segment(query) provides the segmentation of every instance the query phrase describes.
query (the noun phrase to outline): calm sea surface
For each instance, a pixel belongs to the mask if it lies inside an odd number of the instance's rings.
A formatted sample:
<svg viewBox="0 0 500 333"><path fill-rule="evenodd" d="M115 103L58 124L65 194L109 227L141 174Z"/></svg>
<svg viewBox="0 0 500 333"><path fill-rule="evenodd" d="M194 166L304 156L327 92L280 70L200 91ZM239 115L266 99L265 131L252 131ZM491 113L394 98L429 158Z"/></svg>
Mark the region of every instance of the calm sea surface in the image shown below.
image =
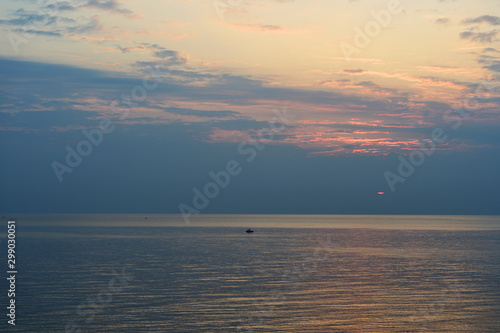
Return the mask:
<svg viewBox="0 0 500 333"><path fill-rule="evenodd" d="M13 215L17 226L16 327L7 326L6 264L2 265L1 302L3 310L0 331L18 332L500 332L500 216L409 216L208 215L194 217L189 225L178 215ZM1 233L1 257L7 260L6 223L3 218ZM245 234L245 228L255 229L253 234Z"/></svg>

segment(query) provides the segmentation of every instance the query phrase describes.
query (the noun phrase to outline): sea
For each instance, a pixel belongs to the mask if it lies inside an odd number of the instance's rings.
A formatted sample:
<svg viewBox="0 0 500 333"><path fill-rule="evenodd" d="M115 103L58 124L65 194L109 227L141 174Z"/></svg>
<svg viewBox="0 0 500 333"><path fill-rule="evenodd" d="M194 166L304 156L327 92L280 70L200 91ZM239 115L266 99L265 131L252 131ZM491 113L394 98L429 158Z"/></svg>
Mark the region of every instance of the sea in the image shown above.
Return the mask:
<svg viewBox="0 0 500 333"><path fill-rule="evenodd" d="M3 261L0 300L2 310L0 332L318 332L500 332L500 216L274 215L197 215L186 221L181 216L141 214L65 215L5 215L0 230L0 257ZM10 282L7 264L7 220L15 221L15 325L8 324ZM245 233L250 227L254 233Z"/></svg>

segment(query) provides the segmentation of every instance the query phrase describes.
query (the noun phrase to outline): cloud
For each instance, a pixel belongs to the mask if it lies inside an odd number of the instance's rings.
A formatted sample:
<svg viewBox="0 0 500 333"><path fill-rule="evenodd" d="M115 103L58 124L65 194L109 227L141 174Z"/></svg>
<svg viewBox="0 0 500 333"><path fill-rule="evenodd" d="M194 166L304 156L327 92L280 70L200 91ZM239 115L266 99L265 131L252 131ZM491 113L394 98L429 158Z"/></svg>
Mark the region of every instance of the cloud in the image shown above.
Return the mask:
<svg viewBox="0 0 500 333"><path fill-rule="evenodd" d="M82 24L69 27L66 27L65 30L70 34L81 34L94 33L102 30L103 29L103 25L102 25L98 16L95 16L91 18L87 22Z"/></svg>
<svg viewBox="0 0 500 333"><path fill-rule="evenodd" d="M250 76L241 76L224 73L207 73L192 67L177 68L168 62L170 58L180 56L171 49L166 59L135 64L135 68L148 68L164 62L158 73L163 81L157 88L148 92L148 97L131 109L126 121L116 121L124 126L179 123L183 126L203 122L205 127L203 132L196 132L197 136L207 139L215 127L227 132L218 132L221 140L237 136L235 131L250 131L263 127L257 120L265 109L272 115L271 109L288 106L308 121L329 121L334 123L322 123L323 128L312 128L312 123L293 123L293 128L277 141L293 146L306 148L312 151L325 151L324 154L372 154L412 147L417 137L423 136L422 131L437 122L447 108L447 104L428 101L411 100L400 91L366 80L358 82L344 79L339 82L325 83L331 90L318 90L267 86L266 81ZM111 110L111 103L122 95L130 94L132 88L143 84L142 77L121 77L112 72L94 71L66 66L7 60L0 59L1 85L7 88L0 93L0 108L6 112L22 113L26 130L43 128L29 121L29 113L46 112L66 112L70 114L75 111L91 120L104 116L117 118L119 114ZM404 74L379 73L361 69L351 69L351 76L370 75L394 78L425 86L448 87L453 83L430 77L414 77ZM58 123L53 131L89 123L86 121L79 122L70 117L65 117L69 122ZM143 45L154 53L162 47L154 44ZM500 101L489 100L492 109L499 105ZM347 145L356 145L354 149L346 150ZM21 127L19 123L11 123L12 127ZM404 135L394 136L404 130ZM50 129L50 124L46 124L45 130Z"/></svg>
<svg viewBox="0 0 500 333"><path fill-rule="evenodd" d="M382 94L387 94L396 95L400 92L396 89L395 89L383 87L371 81L364 81L357 83L358 86L368 88L372 91L375 92Z"/></svg>
<svg viewBox="0 0 500 333"><path fill-rule="evenodd" d="M53 15L45 14L41 14L37 12L33 11L27 11L21 8L15 11L11 14L11 18L7 19L0 19L0 24L15 26L21 26L34 28L38 28L50 26L76 22L74 19L57 16Z"/></svg>
<svg viewBox="0 0 500 333"><path fill-rule="evenodd" d="M140 43L135 46L124 47L117 45L116 49L123 53L127 53L132 51L141 50L151 50L151 55L156 58L162 59L161 61L151 62L137 61L136 65L143 68L145 63L147 67L148 66L162 66L181 65L185 65L189 58L187 55L183 55L177 51L167 49L164 47L157 44L144 43Z"/></svg>
<svg viewBox="0 0 500 333"><path fill-rule="evenodd" d="M102 30L103 27L98 16L94 16L90 18L80 17L77 20L65 17L38 13L21 9L14 11L11 19L0 19L0 24L11 26L20 26L22 28L12 29L13 32L36 34L48 36L60 37L66 34L72 35L77 34L94 33Z"/></svg>
<svg viewBox="0 0 500 333"><path fill-rule="evenodd" d="M479 32L467 31L460 33L460 38L483 43L493 43L498 35L498 32L495 30L493 30L489 32Z"/></svg>
<svg viewBox="0 0 500 333"><path fill-rule="evenodd" d="M19 28L11 30L18 33L26 34L25 33L31 34L42 35L50 37L61 37L63 36L61 33L49 31L35 30L32 29L26 30Z"/></svg>
<svg viewBox="0 0 500 333"><path fill-rule="evenodd" d="M483 15L475 18L468 18L463 20L461 24L468 24L487 23L493 25L500 25L500 17L496 16L487 15Z"/></svg>
<svg viewBox="0 0 500 333"><path fill-rule="evenodd" d="M144 48L143 46L129 47L122 47L118 45L116 47L119 51L123 53L127 53L136 50L144 50Z"/></svg>
<svg viewBox="0 0 500 333"><path fill-rule="evenodd" d="M349 74L362 73L367 71L363 69L362 69L345 69L341 71L344 73Z"/></svg>
<svg viewBox="0 0 500 333"><path fill-rule="evenodd" d="M374 93L378 95L391 95L394 100L398 99L400 95L405 94L397 89L387 88L382 86L371 81L364 81L358 82L353 80L345 79L340 79L338 80L329 80L323 81L318 84L321 86L326 86L332 89L341 89L350 93L355 94L365 95L369 95Z"/></svg>
<svg viewBox="0 0 500 333"><path fill-rule="evenodd" d="M18 26L22 27L12 31L20 33L26 33L57 37L60 37L66 34L72 35L77 34L93 33L104 30L98 16L87 17L83 15L78 15L77 18L66 17L58 14L66 12L75 12L81 9L96 9L107 12L126 15L130 18L137 17L129 10L124 8L120 3L115 0L106 0L102 1L96 0L88 0L83 2L76 4L65 1L52 3L47 5L41 4L37 10L29 11L22 8L16 10L10 13L9 17L0 19L0 24L10 26Z"/></svg>
<svg viewBox="0 0 500 333"><path fill-rule="evenodd" d="M472 67L445 66L439 65L427 65L425 66L417 66L415 67L422 71L444 74L451 74L455 76L460 76L462 75L471 77L477 79L481 78L481 74L478 68Z"/></svg>
<svg viewBox="0 0 500 333"><path fill-rule="evenodd" d="M197 110L180 108L170 107L164 109L167 113L182 115L190 115L199 117L216 118L226 118L230 117L233 118L237 118L241 116L240 112L230 111L215 111Z"/></svg>
<svg viewBox="0 0 500 333"><path fill-rule="evenodd" d="M436 20L435 23L439 25L443 25L447 26L452 24L452 21L448 18L440 18Z"/></svg>
<svg viewBox="0 0 500 333"><path fill-rule="evenodd" d="M460 38L477 42L484 43L491 43L495 41L498 35L498 30L493 30L485 32L478 32L479 26L480 25L473 27L466 31L460 33ZM468 18L461 21L461 23L465 25L478 24L484 23L496 26L496 25L500 25L500 17L488 15L484 15L473 18Z"/></svg>
<svg viewBox="0 0 500 333"><path fill-rule="evenodd" d="M496 60L492 61L488 61L486 66L484 66L484 68L495 72L499 72L500 74L500 62L499 60Z"/></svg>
<svg viewBox="0 0 500 333"><path fill-rule="evenodd" d="M125 15L131 18L138 17L133 12L126 8L119 2L115 0L87 0L85 1L81 1L78 3L66 1L59 1L45 5L42 9L52 12L57 11L61 12L68 11L72 12L76 11L80 9L94 9L111 13Z"/></svg>
<svg viewBox="0 0 500 333"><path fill-rule="evenodd" d="M220 21L220 23L242 30L251 32L260 33L291 33L304 32L305 30L296 29L283 27L278 25L267 24L255 23L236 23L225 21Z"/></svg>
<svg viewBox="0 0 500 333"><path fill-rule="evenodd" d="M484 53L491 52L496 53L500 53L500 51L494 48L490 48L492 47L483 49L482 53L483 52Z"/></svg>
<svg viewBox="0 0 500 333"><path fill-rule="evenodd" d="M463 82L456 81L454 80L444 79L432 76L413 76L406 73L390 73L367 70L359 69L357 70L342 70L340 73L352 76L356 76L367 75L376 76L386 78L392 78L408 82L412 82L417 85L427 88L430 86L439 87L451 88L459 90L470 87L469 85Z"/></svg>
<svg viewBox="0 0 500 333"><path fill-rule="evenodd" d="M153 56L158 58L163 59L163 63L174 64L180 65L186 63L187 59L186 57L181 55L179 52L171 50L164 49L160 49L158 50L153 52Z"/></svg>
<svg viewBox="0 0 500 333"><path fill-rule="evenodd" d="M89 1L85 4L80 7L87 8L95 8L100 10L107 11L113 13L128 15L132 14L132 11L129 10L122 7L122 6L118 1L114 0L106 0L102 1L96 0L87 0Z"/></svg>
<svg viewBox="0 0 500 333"><path fill-rule="evenodd" d="M67 1L56 1L58 2L48 4L44 7L42 8L44 9L52 11L52 12L57 11L73 11L77 9L79 7L75 7L74 5Z"/></svg>

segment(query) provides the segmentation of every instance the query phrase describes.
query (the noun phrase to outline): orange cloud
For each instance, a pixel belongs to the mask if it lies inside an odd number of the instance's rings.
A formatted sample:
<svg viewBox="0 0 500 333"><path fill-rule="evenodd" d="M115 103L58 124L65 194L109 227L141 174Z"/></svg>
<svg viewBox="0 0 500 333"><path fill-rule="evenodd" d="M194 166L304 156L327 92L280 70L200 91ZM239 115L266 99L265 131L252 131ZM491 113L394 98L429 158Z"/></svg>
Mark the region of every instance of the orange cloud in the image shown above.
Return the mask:
<svg viewBox="0 0 500 333"><path fill-rule="evenodd" d="M300 33L307 32L307 30L296 29L290 28L286 28L281 26L275 25L256 23L236 23L224 21L219 21L221 23L240 30L257 33Z"/></svg>

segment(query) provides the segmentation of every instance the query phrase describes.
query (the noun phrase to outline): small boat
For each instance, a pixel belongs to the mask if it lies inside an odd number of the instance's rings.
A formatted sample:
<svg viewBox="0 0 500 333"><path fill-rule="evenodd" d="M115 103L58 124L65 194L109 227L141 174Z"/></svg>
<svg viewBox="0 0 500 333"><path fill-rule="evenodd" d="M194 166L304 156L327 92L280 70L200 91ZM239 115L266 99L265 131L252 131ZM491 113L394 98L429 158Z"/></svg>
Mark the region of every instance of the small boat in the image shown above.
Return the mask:
<svg viewBox="0 0 500 333"><path fill-rule="evenodd" d="M253 230L249 228L250 229L248 229L244 232L249 233L253 233L254 231Z"/></svg>

